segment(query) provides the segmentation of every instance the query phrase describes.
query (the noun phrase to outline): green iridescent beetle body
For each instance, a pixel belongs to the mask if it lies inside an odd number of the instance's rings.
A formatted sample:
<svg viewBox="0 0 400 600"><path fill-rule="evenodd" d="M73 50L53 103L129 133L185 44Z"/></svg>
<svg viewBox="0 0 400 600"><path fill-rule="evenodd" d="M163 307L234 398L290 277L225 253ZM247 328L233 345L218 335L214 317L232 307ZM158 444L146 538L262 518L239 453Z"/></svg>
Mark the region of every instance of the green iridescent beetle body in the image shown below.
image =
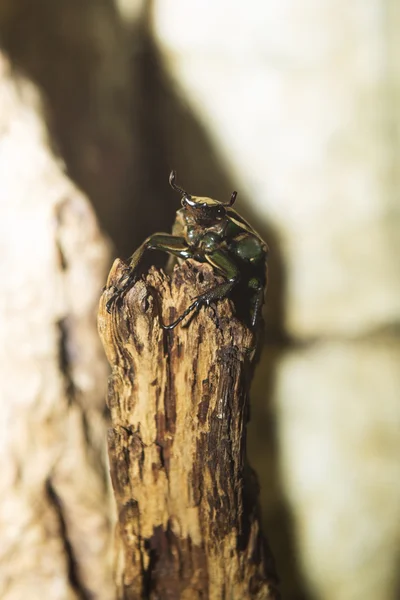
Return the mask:
<svg viewBox="0 0 400 600"><path fill-rule="evenodd" d="M235 289L245 295L249 325L255 327L259 319L264 297L264 291L266 284L268 246L254 230L232 207L237 193L233 192L230 202L225 204L211 198L191 196L175 184L175 171L170 174L170 185L182 195L182 208L178 211L172 234L158 233L149 236L131 257L128 271L122 278L116 291L107 303L107 310L111 312L112 307L137 280L139 275L139 265L146 250L161 250L175 257L180 261L190 258L210 264L218 274L222 275L225 281L198 296L174 322L168 325L161 323L163 329L173 329L193 311L226 297Z"/></svg>

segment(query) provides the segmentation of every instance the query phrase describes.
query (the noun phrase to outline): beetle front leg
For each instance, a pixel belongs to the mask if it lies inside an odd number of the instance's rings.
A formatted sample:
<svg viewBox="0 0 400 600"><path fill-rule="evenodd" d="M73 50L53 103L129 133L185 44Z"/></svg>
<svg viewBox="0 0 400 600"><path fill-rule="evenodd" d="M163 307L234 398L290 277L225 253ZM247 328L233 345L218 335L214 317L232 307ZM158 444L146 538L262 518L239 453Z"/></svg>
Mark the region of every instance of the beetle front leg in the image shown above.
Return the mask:
<svg viewBox="0 0 400 600"><path fill-rule="evenodd" d="M157 233L148 237L144 242L134 253L130 259L129 268L128 272L123 275L119 281L115 292L108 301L106 305L106 310L110 313L114 303L121 300L130 288L132 288L138 279L138 269L144 254L147 250L159 250L183 259L191 258L193 255L192 251L184 238L165 233Z"/></svg>
<svg viewBox="0 0 400 600"><path fill-rule="evenodd" d="M240 278L240 274L236 265L232 260L230 256L226 251L219 249L209 254L205 254L206 261L210 264L225 277L227 281L212 288L195 298L194 302L172 323L168 325L161 324L164 329L171 330L184 320L192 311L197 310L203 305L207 306L213 302L226 297L238 282Z"/></svg>

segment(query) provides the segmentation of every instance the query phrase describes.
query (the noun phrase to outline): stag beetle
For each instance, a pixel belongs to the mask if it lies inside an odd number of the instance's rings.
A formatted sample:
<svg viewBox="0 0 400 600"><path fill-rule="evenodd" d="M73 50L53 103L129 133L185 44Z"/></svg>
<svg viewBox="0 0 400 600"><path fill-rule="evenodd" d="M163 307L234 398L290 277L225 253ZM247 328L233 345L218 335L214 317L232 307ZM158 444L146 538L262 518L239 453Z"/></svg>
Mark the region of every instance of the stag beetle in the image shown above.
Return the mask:
<svg viewBox="0 0 400 600"><path fill-rule="evenodd" d="M168 325L164 324L160 317L160 324L164 329L171 330L184 320L191 312L224 298L240 283L241 287L248 296L249 318L250 325L254 328L260 316L267 276L266 260L268 253L268 246L245 220L232 208L238 193L233 191L229 203L224 203L210 198L192 196L176 184L176 172L172 171L169 177L170 186L182 196L181 202L182 208L178 210L172 234L164 233L156 233L148 237L131 257L128 270L121 278L117 289L106 304L107 311L110 313L115 302L120 299L135 283L139 276L139 265L146 250L161 250L177 258L180 262L190 258L210 264L216 272L224 277L225 281L215 286L198 296L176 320Z"/></svg>

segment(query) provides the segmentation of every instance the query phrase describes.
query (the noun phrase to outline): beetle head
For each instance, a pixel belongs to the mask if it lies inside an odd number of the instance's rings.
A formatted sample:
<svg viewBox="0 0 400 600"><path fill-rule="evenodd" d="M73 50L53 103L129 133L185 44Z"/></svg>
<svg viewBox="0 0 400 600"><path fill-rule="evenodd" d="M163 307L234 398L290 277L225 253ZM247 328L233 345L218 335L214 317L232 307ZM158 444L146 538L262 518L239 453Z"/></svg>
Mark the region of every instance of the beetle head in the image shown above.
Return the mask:
<svg viewBox="0 0 400 600"><path fill-rule="evenodd" d="M187 210L197 223L210 224L222 220L226 215L226 206L232 206L235 201L237 194L238 193L234 191L229 202L225 204L216 200L206 197L200 197L192 196L175 184L176 172L172 171L170 175L169 180L171 187L182 195L181 203L183 208Z"/></svg>

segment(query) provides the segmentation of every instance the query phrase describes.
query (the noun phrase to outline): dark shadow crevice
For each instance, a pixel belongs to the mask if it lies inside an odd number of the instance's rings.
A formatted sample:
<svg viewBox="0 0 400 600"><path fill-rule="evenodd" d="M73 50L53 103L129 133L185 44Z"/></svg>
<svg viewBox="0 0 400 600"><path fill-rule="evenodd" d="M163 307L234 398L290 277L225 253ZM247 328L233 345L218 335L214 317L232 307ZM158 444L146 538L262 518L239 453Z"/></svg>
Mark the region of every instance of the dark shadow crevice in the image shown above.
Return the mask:
<svg viewBox="0 0 400 600"><path fill-rule="evenodd" d="M56 515L58 521L60 534L59 535L64 547L64 552L66 560L68 579L72 588L80 600L92 600L92 595L86 588L81 580L79 569L79 562L74 552L73 546L68 536L68 530L62 502L55 489L50 478L46 482L46 492L50 503Z"/></svg>

